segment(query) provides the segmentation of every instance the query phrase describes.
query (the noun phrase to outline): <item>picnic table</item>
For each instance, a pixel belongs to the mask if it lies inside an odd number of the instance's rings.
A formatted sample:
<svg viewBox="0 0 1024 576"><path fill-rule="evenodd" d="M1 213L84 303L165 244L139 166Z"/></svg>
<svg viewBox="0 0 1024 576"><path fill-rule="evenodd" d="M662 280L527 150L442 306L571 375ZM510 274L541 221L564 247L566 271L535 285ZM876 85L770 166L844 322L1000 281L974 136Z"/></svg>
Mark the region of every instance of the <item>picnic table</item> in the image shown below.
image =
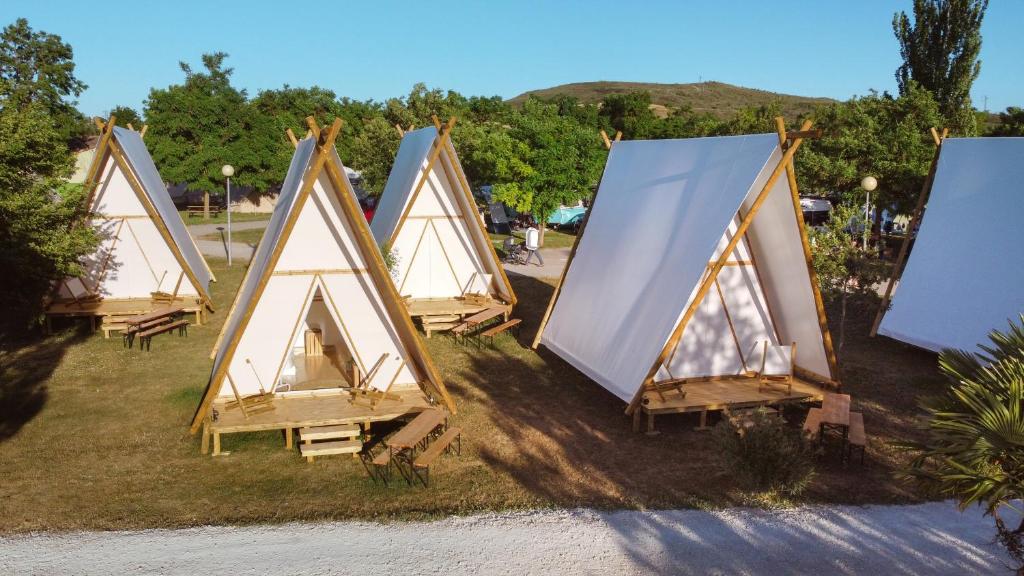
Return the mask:
<svg viewBox="0 0 1024 576"><path fill-rule="evenodd" d="M483 323L506 313L507 309L505 306L493 306L473 315L465 318L464 322L471 327L476 327Z"/></svg>
<svg viewBox="0 0 1024 576"><path fill-rule="evenodd" d="M140 325L154 321L172 317L179 314L184 313L184 306L178 305L158 309L144 314L129 317L124 322L129 329L133 327L137 329Z"/></svg>
<svg viewBox="0 0 1024 576"><path fill-rule="evenodd" d="M849 394L826 393L823 396L820 418L820 426L823 433L826 428L837 429L841 434L844 446L848 437L850 425L850 408L851 398Z"/></svg>
<svg viewBox="0 0 1024 576"><path fill-rule="evenodd" d="M435 409L429 409L422 412L400 430L386 440L385 444L393 454L414 449L422 444L437 427L442 425L446 422L447 416L443 411Z"/></svg>
<svg viewBox="0 0 1024 576"><path fill-rule="evenodd" d="M179 335L186 333L188 321L183 319L175 319L186 312L181 304L162 308L143 314L130 317L125 320L125 328L123 332L124 344L131 349L135 336L140 337L140 348L149 349L151 337L157 334L177 329L179 330Z"/></svg>

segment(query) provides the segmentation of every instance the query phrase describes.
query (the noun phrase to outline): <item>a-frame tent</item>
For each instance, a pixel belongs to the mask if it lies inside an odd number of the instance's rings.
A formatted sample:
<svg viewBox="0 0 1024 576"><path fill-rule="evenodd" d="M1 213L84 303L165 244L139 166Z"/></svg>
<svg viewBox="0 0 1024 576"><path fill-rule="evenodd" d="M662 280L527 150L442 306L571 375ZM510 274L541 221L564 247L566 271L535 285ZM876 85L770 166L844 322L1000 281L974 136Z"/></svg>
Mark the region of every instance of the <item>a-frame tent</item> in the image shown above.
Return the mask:
<svg viewBox="0 0 1024 576"><path fill-rule="evenodd" d="M100 238L99 248L82 262L83 275L60 282L47 309L48 315L83 315L114 316L143 312L175 302L198 312L204 307L213 310L207 287L214 277L181 219L139 132L115 125L115 118L104 122L96 120L101 133L83 185L87 187L86 216Z"/></svg>
<svg viewBox="0 0 1024 576"><path fill-rule="evenodd" d="M311 135L298 142L275 209L258 246L213 353L214 363L208 386L191 425L193 434L205 422L216 434L219 426L230 431L280 428L383 420L437 403L454 413L455 407L401 303L355 199L334 146L341 121L322 131L310 118ZM401 396L389 404L387 399L373 412L329 392L352 388L381 391ZM246 398L269 399L270 410L253 415L245 412ZM321 378L315 382L303 382L304 377ZM312 355L324 359L311 365ZM316 340L312 351L308 338Z"/></svg>
<svg viewBox="0 0 1024 576"><path fill-rule="evenodd" d="M938 138L934 133L937 147L936 157L922 192L875 322L877 333L926 349L938 352L944 349L975 350L994 329L1004 329L1024 311L1024 291L1020 287L1024 281L1024 202L1024 138ZM916 222L920 222L911 255L902 268L911 234ZM887 307L895 286L895 296Z"/></svg>
<svg viewBox="0 0 1024 576"><path fill-rule="evenodd" d="M796 342L796 376L817 383L837 384L836 362L802 220L792 158L804 138L813 135L806 122L800 131L787 133L779 118L779 134L672 140L614 142L591 208L537 337L541 343L630 405L626 411L632 414L661 383L702 383L725 379L734 389L752 390L749 399L731 389L722 398L698 401L691 398L671 411L695 411L726 406L733 400L756 404L758 385L750 379L757 350L766 341L775 347Z"/></svg>
<svg viewBox="0 0 1024 576"><path fill-rule="evenodd" d="M456 301L470 295L484 296L498 304L515 305L516 297L487 233L472 196L470 187L450 139L454 117L443 127L435 117L435 126L405 132L370 228L378 244L389 246L397 258L394 274L399 294L414 306L417 301Z"/></svg>

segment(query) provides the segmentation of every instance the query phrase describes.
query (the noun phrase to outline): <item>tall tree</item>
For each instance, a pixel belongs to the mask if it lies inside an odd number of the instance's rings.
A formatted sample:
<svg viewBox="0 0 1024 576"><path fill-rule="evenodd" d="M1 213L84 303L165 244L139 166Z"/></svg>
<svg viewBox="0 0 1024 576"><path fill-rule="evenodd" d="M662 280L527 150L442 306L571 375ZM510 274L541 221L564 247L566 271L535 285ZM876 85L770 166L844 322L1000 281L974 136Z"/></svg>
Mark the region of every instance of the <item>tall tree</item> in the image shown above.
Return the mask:
<svg viewBox="0 0 1024 576"><path fill-rule="evenodd" d="M981 69L979 57L982 41L980 29L989 0L913 0L913 20L904 12L895 13L893 20L893 30L899 43L903 63L895 73L901 94L906 94L910 89L911 82L915 82L933 93L943 114L951 124L951 128L958 134L973 136L976 132L976 120L971 109L970 90Z"/></svg>
<svg viewBox="0 0 1024 576"><path fill-rule="evenodd" d="M1024 136L1024 108L1016 107L1008 107L1005 112L999 114L999 124L992 129L989 134L991 136Z"/></svg>
<svg viewBox="0 0 1024 576"><path fill-rule="evenodd" d="M140 130L144 123L141 117L135 109L125 105L117 105L108 112L108 117L112 116L116 117L116 124L123 126L132 125L135 130Z"/></svg>
<svg viewBox="0 0 1024 576"><path fill-rule="evenodd" d="M603 122L605 128L610 128L613 132L621 131L624 139L641 139L651 137L654 133L658 118L651 110L651 96L649 92L633 92L625 94L610 94L604 97L601 104L599 115Z"/></svg>
<svg viewBox="0 0 1024 576"><path fill-rule="evenodd" d="M289 147L286 136L271 117L262 113L248 102L246 92L231 86L232 68L224 68L225 52L202 55L204 72L195 71L185 61L179 64L185 75L185 83L161 89L152 89L145 105L145 114L150 127L146 142L165 181L187 184L189 190L217 193L223 190L224 182L221 172L221 165L231 163L237 171L232 183L264 193L279 185L287 165L279 163L281 150Z"/></svg>
<svg viewBox="0 0 1024 576"><path fill-rule="evenodd" d="M72 47L63 41L60 36L33 30L26 19L20 18L0 31L0 97L4 98L5 104L23 112L30 106L38 104L52 116L58 134L70 148L79 148L93 131L91 124L75 107L75 100L87 86L74 75L75 67Z"/></svg>

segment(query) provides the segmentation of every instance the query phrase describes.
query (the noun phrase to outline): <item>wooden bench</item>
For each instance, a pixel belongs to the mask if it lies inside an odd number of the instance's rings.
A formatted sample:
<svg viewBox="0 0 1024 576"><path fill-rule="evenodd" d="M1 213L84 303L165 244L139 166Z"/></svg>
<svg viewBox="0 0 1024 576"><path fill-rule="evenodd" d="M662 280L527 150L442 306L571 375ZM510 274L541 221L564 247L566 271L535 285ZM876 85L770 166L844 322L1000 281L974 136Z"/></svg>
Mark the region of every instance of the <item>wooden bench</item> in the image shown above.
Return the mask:
<svg viewBox="0 0 1024 576"><path fill-rule="evenodd" d="M438 438L431 443L415 460L412 465L412 469L416 477L426 487L428 487L429 481L429 470L431 465L442 453L449 452L453 442L456 446L456 453L461 455L461 428L453 427L447 430Z"/></svg>
<svg viewBox="0 0 1024 576"><path fill-rule="evenodd" d="M171 319L166 317L153 320L137 325L126 325L122 332L123 340L123 345L129 348L132 348L135 336L140 333L164 324Z"/></svg>
<svg viewBox="0 0 1024 576"><path fill-rule="evenodd" d="M186 211L189 218L197 215L200 216L204 215L205 211L205 207L201 205L197 206L187 206ZM222 208L218 206L211 205L209 208L209 212L211 216L217 216L221 212Z"/></svg>
<svg viewBox="0 0 1024 576"><path fill-rule="evenodd" d="M822 410L819 408L810 408L802 429L810 438L817 438L820 433L821 426Z"/></svg>
<svg viewBox="0 0 1024 576"><path fill-rule="evenodd" d="M863 419L863 414L859 412L850 412L850 424L848 436L847 455L852 458L853 449L857 448L860 452L860 460L862 466L864 463L866 444L866 437Z"/></svg>
<svg viewBox="0 0 1024 576"><path fill-rule="evenodd" d="M368 445L359 455L364 466L369 476L376 484L379 479L387 487L391 476L391 451L385 448L374 457Z"/></svg>
<svg viewBox="0 0 1024 576"><path fill-rule="evenodd" d="M159 334L177 329L180 337L187 336L187 328L189 324L188 320L183 319L156 326L140 332L137 335L140 341L140 349L151 350L151 340L153 336Z"/></svg>
<svg viewBox="0 0 1024 576"><path fill-rule="evenodd" d="M494 342L494 337L508 330L513 330L517 336L521 319L513 319L490 328L482 332L480 336L484 338L489 338L489 343L493 348Z"/></svg>

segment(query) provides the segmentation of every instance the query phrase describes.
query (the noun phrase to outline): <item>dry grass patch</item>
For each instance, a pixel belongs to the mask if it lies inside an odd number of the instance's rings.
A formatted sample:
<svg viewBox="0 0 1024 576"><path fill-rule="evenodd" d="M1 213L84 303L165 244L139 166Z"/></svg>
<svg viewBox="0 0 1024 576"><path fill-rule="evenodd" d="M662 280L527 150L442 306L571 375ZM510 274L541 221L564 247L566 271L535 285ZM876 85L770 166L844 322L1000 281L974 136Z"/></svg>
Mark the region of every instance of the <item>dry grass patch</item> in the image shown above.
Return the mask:
<svg viewBox="0 0 1024 576"><path fill-rule="evenodd" d="M656 438L632 433L619 400L543 349L538 355L527 348L552 288L548 283L518 276L512 280L522 303L515 315L524 319L521 339L498 338L495 349L462 347L442 335L426 341L460 409L453 422L465 430L462 457L443 457L436 466L429 490L398 483L386 488L374 485L354 457L327 457L307 465L295 451L285 451L278 433L226 435L222 446L232 454L218 459L199 455L199 440L186 430L210 373L208 354L245 269L211 261L220 282L212 286L218 311L209 325L191 328L188 339L166 334L155 339L152 352L123 349L120 340L82 333L71 328L51 338L21 345L6 344L0 353L0 463L0 533L35 530L116 529L323 519L408 519L491 510L588 506L607 508L666 507L719 507L760 501L736 488L718 469L710 435L694 431L695 416L661 417ZM867 468L825 462L809 490L792 502L909 502L917 499L893 480L892 471L902 458L885 443L911 435L916 396L939 379L934 356L884 340L865 338L870 314L850 323L842 375L856 406L864 410L871 443Z"/></svg>

